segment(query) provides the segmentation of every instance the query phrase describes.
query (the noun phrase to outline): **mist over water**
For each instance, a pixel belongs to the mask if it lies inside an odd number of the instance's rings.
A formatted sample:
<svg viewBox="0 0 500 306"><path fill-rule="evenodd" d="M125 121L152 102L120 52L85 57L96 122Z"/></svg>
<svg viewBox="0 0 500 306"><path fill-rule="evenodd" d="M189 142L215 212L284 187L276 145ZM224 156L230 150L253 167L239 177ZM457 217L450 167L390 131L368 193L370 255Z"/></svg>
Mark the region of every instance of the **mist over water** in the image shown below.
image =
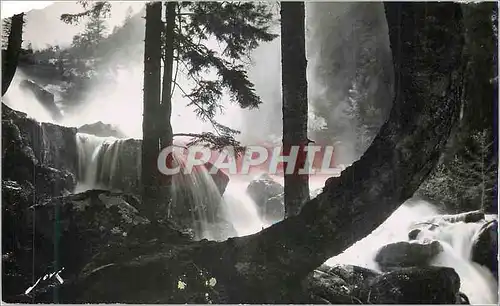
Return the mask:
<svg viewBox="0 0 500 306"><path fill-rule="evenodd" d="M310 138L335 145L337 162L341 164L350 164L359 158L369 145L369 138L374 136L387 117L392 105L392 80L393 76L391 52L389 46L388 31L383 4L379 2L311 2L306 5L307 23L307 43L309 98L310 105L318 115L324 118L328 128L312 130ZM373 105L380 113L374 116L371 123L373 131L361 131L357 128L362 118L352 115L352 109L358 103ZM357 86L363 87L361 96L357 90Z"/></svg>
<svg viewBox="0 0 500 306"><path fill-rule="evenodd" d="M12 108L19 111L26 113L30 117L40 122L54 122L51 115L42 105L37 99L35 95L30 91L21 88L20 83L24 80L29 78L23 73L21 69L17 69L16 73L6 94L2 98L3 103Z"/></svg>

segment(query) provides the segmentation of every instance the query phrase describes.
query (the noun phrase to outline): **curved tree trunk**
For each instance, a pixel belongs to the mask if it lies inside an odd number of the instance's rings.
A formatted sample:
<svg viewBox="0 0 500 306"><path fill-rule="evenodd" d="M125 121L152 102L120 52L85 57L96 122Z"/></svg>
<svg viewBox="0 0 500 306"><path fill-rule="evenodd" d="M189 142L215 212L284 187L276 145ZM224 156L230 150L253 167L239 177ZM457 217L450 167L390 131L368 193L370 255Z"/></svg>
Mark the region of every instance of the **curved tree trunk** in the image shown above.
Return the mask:
<svg viewBox="0 0 500 306"><path fill-rule="evenodd" d="M147 302L182 302L186 292L176 288L183 275L199 275L198 271L206 271L217 280L217 290L228 297L221 302L281 302L288 301L300 280L327 259L338 254L370 233L407 199L411 196L435 165L457 118L460 106L458 90L462 63L463 30L461 13L458 3L398 3L388 2L385 6L395 70L396 92L390 117L364 155L339 177L327 181L323 193L306 204L300 213L251 236L230 239L224 242L195 242L180 246L168 245L168 241L144 243L136 251L129 249L118 257L101 255L100 265L114 264L95 273L83 274L73 285L80 289L79 301ZM204 288L188 282L186 288Z"/></svg>
<svg viewBox="0 0 500 306"><path fill-rule="evenodd" d="M4 96L8 89L11 83L16 71L18 64L19 57L21 49L22 41L22 34L24 19L24 13L20 13L12 17L10 32L8 38L8 45L7 49L2 55L2 96Z"/></svg>

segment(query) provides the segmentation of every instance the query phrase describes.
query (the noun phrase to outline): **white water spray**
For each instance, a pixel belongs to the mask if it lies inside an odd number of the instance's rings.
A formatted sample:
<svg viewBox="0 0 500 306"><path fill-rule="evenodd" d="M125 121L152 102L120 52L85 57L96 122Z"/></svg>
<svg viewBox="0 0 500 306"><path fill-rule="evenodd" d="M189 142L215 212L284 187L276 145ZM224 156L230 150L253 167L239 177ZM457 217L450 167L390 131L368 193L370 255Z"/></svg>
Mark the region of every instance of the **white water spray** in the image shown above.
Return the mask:
<svg viewBox="0 0 500 306"><path fill-rule="evenodd" d="M17 69L16 73L7 91L2 100L5 104L13 109L26 113L29 117L35 119L40 122L46 122L55 123L49 111L47 111L37 99L35 95L30 91L22 88L21 83L24 80L30 79L24 74L21 69Z"/></svg>
<svg viewBox="0 0 500 306"><path fill-rule="evenodd" d="M226 214L233 224L239 236L251 235L258 232L267 226L260 217L256 208L256 205L252 198L245 192L249 182L245 180L231 179L223 196L224 202L224 209Z"/></svg>
<svg viewBox="0 0 500 306"><path fill-rule="evenodd" d="M474 236L482 226L484 222L470 223L459 222L455 223L442 222L436 230L430 231L424 231L419 234L418 239L422 240L426 239L439 241L444 249L430 264L434 266L442 266L454 268L461 278L461 291L467 295L471 304L496 304L498 300L497 282L489 270L471 261L471 253ZM381 225L369 235L356 243L339 255L331 258L326 263L327 265L344 264L351 264L379 271L379 267L374 260L376 253L382 246L399 241L408 241L408 233L414 224L431 217L440 215L436 208L426 201L419 201L415 203L405 203L400 207Z"/></svg>

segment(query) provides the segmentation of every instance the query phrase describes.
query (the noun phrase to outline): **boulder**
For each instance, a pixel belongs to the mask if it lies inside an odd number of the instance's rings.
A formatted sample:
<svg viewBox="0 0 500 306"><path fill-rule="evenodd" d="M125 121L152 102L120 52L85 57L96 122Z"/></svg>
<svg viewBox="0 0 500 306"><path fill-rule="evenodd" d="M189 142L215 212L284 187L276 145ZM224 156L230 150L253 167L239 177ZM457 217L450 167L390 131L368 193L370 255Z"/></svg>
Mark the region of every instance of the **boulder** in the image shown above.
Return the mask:
<svg viewBox="0 0 500 306"><path fill-rule="evenodd" d="M476 235L475 235L471 253L471 257L473 261L478 263L488 268L492 272L496 279L498 279L498 220L491 220L483 225Z"/></svg>
<svg viewBox="0 0 500 306"><path fill-rule="evenodd" d="M428 265L433 258L440 253L443 249L441 245L438 241L433 241L429 243L411 242L402 241L386 245L379 249L375 257L375 261L383 272L402 267L423 266Z"/></svg>
<svg viewBox="0 0 500 306"><path fill-rule="evenodd" d="M264 220L270 223L275 223L280 221L284 219L284 193L282 193L268 199L265 204L260 210Z"/></svg>
<svg viewBox="0 0 500 306"><path fill-rule="evenodd" d="M284 189L282 185L275 181L267 174L263 174L255 180L251 181L246 190L247 194L253 199L258 209L259 214L264 220L274 222L279 221L283 219L285 210L284 205Z"/></svg>
<svg viewBox="0 0 500 306"><path fill-rule="evenodd" d="M210 173L221 195L223 195L228 184L230 179L228 175L226 174L221 170L216 168L212 163L208 162L204 165Z"/></svg>
<svg viewBox="0 0 500 306"><path fill-rule="evenodd" d="M106 124L100 121L98 121L98 122L90 124L85 124L78 128L78 132L83 133L90 134L101 137L107 137L124 138L128 137L125 134L116 127L115 127L110 124Z"/></svg>
<svg viewBox="0 0 500 306"><path fill-rule="evenodd" d="M367 304L456 304L462 300L460 291L460 280L459 276L454 269L446 267L411 267L409 268L403 268L396 271L385 273L370 280L361 291L360 300Z"/></svg>
<svg viewBox="0 0 500 306"><path fill-rule="evenodd" d="M359 298L360 290L363 288L365 283L379 275L378 272L357 266L347 265L337 265L333 267L322 265L311 273L302 283L302 288L307 294L307 298L311 301L320 303L325 302L329 304L361 304L362 302Z"/></svg>
<svg viewBox="0 0 500 306"><path fill-rule="evenodd" d="M54 95L40 86L34 82L30 80L23 80L20 84L20 88L26 89L30 91L34 94L36 98L41 104L51 115L53 119L57 121L61 119L62 117L60 110L55 103Z"/></svg>
<svg viewBox="0 0 500 306"><path fill-rule="evenodd" d="M411 230L408 234L408 239L411 240L417 240L418 236L422 231L421 229L415 229Z"/></svg>
<svg viewBox="0 0 500 306"><path fill-rule="evenodd" d="M356 286L372 279L380 274L379 272L366 268L358 266L352 265L335 265L329 269L329 272L339 276L348 284L351 286Z"/></svg>

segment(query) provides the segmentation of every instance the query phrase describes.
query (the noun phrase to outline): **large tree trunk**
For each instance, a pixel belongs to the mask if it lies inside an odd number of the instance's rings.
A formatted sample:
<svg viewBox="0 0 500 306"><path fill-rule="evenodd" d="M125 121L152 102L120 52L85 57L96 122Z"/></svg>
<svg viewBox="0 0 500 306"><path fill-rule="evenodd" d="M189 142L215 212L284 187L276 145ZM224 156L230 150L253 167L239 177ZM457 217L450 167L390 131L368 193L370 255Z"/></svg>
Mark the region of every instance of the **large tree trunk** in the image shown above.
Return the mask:
<svg viewBox="0 0 500 306"><path fill-rule="evenodd" d="M161 82L160 78L161 60L161 42L162 24L161 15L162 9L161 2L154 2L146 5L145 47L144 54L144 99L143 122L142 159L141 180L143 187L143 203L145 210L150 218L154 219L155 210L158 203L159 172L157 165L157 160L159 153L158 125L160 106L160 96Z"/></svg>
<svg viewBox="0 0 500 306"><path fill-rule="evenodd" d="M162 134L160 135L161 143L161 147L164 148L172 145L173 139L173 133L171 124L172 104L172 83L173 73L174 51L174 37L176 12L176 2L169 1L165 4L166 10L165 46L164 66L163 77L162 100L161 104L162 106L162 121L160 122L162 129Z"/></svg>
<svg viewBox="0 0 500 306"><path fill-rule="evenodd" d="M2 96L4 96L8 89L11 83L16 71L18 64L19 57L21 49L22 41L22 34L24 19L24 13L20 13L12 17L10 32L8 38L8 43L7 50L2 52Z"/></svg>
<svg viewBox="0 0 500 306"><path fill-rule="evenodd" d="M282 92L283 101L282 105L283 119L283 155L289 155L291 146L300 146L297 163L292 174L284 174L284 193L285 213L286 217L296 215L305 201L309 200L309 176L304 174L299 174L299 169L303 167L305 153L303 149L307 142L308 103L307 96L307 84L306 73L307 63L305 51L305 9L304 2L281 2L281 46L282 68ZM287 163L283 163L286 172Z"/></svg>
<svg viewBox="0 0 500 306"><path fill-rule="evenodd" d="M172 105L172 91L173 75L175 23L177 2L168 1L165 5L166 11L165 44L164 64L162 86L161 112L161 116L157 122L160 134L159 136L161 149L172 146L173 142L173 131L171 123ZM161 182L162 193L161 195L163 203L168 203L171 199L171 175L162 175ZM173 156L169 155L166 162L169 168L173 166Z"/></svg>
<svg viewBox="0 0 500 306"><path fill-rule="evenodd" d="M201 242L172 247L167 241L145 242L136 251L123 246L126 251L117 257L101 255L100 265L111 264L86 277L81 277L74 285L85 292L78 297L84 301L147 302L182 302L185 292L176 287L184 275L200 275L201 270L217 280L217 290L225 293L224 302L287 302L301 279L327 259L338 254L370 233L411 196L435 165L458 116L460 102L458 92L462 63L461 58L463 43L462 17L459 5L454 3L401 3L387 2L385 6L395 70L395 98L390 116L365 154L339 177L327 181L323 193L307 203L300 213L251 236L230 239L224 242ZM205 286L198 287L194 280L187 283L187 288L207 290Z"/></svg>

